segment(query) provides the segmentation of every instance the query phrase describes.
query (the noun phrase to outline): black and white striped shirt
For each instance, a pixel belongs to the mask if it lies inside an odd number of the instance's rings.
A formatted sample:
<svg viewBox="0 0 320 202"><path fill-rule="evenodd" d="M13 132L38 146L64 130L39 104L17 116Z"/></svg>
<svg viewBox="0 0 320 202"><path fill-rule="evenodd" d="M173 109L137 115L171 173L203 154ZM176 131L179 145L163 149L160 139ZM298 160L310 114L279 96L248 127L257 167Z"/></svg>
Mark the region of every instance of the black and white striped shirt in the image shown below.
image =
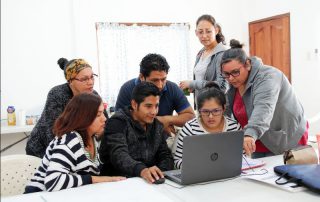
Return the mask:
<svg viewBox="0 0 320 202"><path fill-rule="evenodd" d="M59 137L57 137L51 141L42 160L41 164L31 180L26 186L25 193L28 193L42 191L55 191L84 185L92 183L91 175L99 175L100 171L99 167L100 163L98 155L97 148L95 148L95 152L96 156L93 161L88 158L88 153L84 148L83 141L79 133L74 131ZM95 147L97 147L98 143L94 137Z"/></svg>
<svg viewBox="0 0 320 202"><path fill-rule="evenodd" d="M179 134L177 141L177 145L174 157L174 164L175 168L180 169L181 169L183 152L183 138L187 136L198 135L208 134L209 132L206 131L202 125L200 120L198 118L194 118L186 123L180 131ZM241 130L241 128L240 124L236 121L230 118L225 116L224 127L222 132L233 131Z"/></svg>

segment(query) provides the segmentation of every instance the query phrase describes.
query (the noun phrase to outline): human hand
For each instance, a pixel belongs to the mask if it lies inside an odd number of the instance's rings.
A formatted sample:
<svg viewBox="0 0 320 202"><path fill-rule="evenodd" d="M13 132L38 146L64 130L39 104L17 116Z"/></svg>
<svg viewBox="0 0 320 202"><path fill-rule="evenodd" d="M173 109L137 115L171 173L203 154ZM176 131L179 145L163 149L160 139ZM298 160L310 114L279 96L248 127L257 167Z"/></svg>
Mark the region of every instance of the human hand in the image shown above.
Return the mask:
<svg viewBox="0 0 320 202"><path fill-rule="evenodd" d="M193 93L194 91L195 90L190 88L188 89L189 93Z"/></svg>
<svg viewBox="0 0 320 202"><path fill-rule="evenodd" d="M176 133L175 127L172 125L170 125L166 128L164 128L165 132L172 137L175 137Z"/></svg>
<svg viewBox="0 0 320 202"><path fill-rule="evenodd" d="M172 134L171 133L175 134L175 129L173 125L171 124L170 117L172 116L157 116L156 118L163 124L165 132L168 134Z"/></svg>
<svg viewBox="0 0 320 202"><path fill-rule="evenodd" d="M126 179L126 177L118 176L92 176L92 183L108 182L114 182L124 180Z"/></svg>
<svg viewBox="0 0 320 202"><path fill-rule="evenodd" d="M191 81L190 80L186 80L184 81L180 81L179 86L182 90L190 88L190 85Z"/></svg>
<svg viewBox="0 0 320 202"><path fill-rule="evenodd" d="M243 147L247 156L248 155L250 156L254 151L255 153L256 147L256 146L254 138L250 136L245 136L244 138Z"/></svg>
<svg viewBox="0 0 320 202"><path fill-rule="evenodd" d="M148 183L154 183L154 181L159 179L160 178L164 178L164 176L162 172L157 166L153 166L153 167L143 169L140 174L141 177L145 179Z"/></svg>

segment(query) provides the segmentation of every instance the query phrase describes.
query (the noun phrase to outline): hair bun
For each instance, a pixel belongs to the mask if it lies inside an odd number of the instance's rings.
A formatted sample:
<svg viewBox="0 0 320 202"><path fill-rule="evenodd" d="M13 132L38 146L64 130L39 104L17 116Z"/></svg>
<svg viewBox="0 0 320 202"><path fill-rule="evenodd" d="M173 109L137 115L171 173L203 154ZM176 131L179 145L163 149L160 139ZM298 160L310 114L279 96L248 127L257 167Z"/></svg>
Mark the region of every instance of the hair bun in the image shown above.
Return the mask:
<svg viewBox="0 0 320 202"><path fill-rule="evenodd" d="M218 84L216 83L218 82L212 81L208 81L207 83L206 81L205 88L215 88L219 90L221 90Z"/></svg>
<svg viewBox="0 0 320 202"><path fill-rule="evenodd" d="M69 61L65 58L60 58L57 62L57 63L62 70L64 70L65 67L68 62Z"/></svg>
<svg viewBox="0 0 320 202"><path fill-rule="evenodd" d="M231 39L230 42L230 47L233 48L242 48L243 47L243 43L242 45L238 40L234 39Z"/></svg>

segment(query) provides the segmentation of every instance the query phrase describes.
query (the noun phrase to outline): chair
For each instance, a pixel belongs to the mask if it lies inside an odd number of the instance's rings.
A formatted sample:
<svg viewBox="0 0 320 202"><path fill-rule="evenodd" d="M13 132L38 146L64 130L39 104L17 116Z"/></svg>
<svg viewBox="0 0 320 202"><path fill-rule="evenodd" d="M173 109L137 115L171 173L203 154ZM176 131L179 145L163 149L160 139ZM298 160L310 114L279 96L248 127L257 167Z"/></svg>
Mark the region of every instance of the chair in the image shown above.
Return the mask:
<svg viewBox="0 0 320 202"><path fill-rule="evenodd" d="M22 194L24 193L24 190L27 183L32 177L41 163L42 159L33 156L27 155L9 155L7 156L2 156L1 159L1 197Z"/></svg>

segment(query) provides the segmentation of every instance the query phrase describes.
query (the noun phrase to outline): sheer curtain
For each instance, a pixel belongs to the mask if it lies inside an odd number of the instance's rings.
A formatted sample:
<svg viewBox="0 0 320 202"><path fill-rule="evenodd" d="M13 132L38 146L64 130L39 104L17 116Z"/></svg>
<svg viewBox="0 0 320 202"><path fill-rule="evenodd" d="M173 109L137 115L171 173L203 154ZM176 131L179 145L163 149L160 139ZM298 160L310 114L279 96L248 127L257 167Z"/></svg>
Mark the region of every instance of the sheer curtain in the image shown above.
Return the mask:
<svg viewBox="0 0 320 202"><path fill-rule="evenodd" d="M178 83L179 81L187 79L192 79L192 65L190 64L189 31L189 24L171 24L167 26L159 26L137 25L135 24L131 26L117 23L96 23L99 67L99 79L102 99L107 102L109 106L114 106L119 90L123 83L133 78L139 77L139 64L143 57L149 53L155 53L163 55L167 60L170 67L168 76L168 80Z"/></svg>

